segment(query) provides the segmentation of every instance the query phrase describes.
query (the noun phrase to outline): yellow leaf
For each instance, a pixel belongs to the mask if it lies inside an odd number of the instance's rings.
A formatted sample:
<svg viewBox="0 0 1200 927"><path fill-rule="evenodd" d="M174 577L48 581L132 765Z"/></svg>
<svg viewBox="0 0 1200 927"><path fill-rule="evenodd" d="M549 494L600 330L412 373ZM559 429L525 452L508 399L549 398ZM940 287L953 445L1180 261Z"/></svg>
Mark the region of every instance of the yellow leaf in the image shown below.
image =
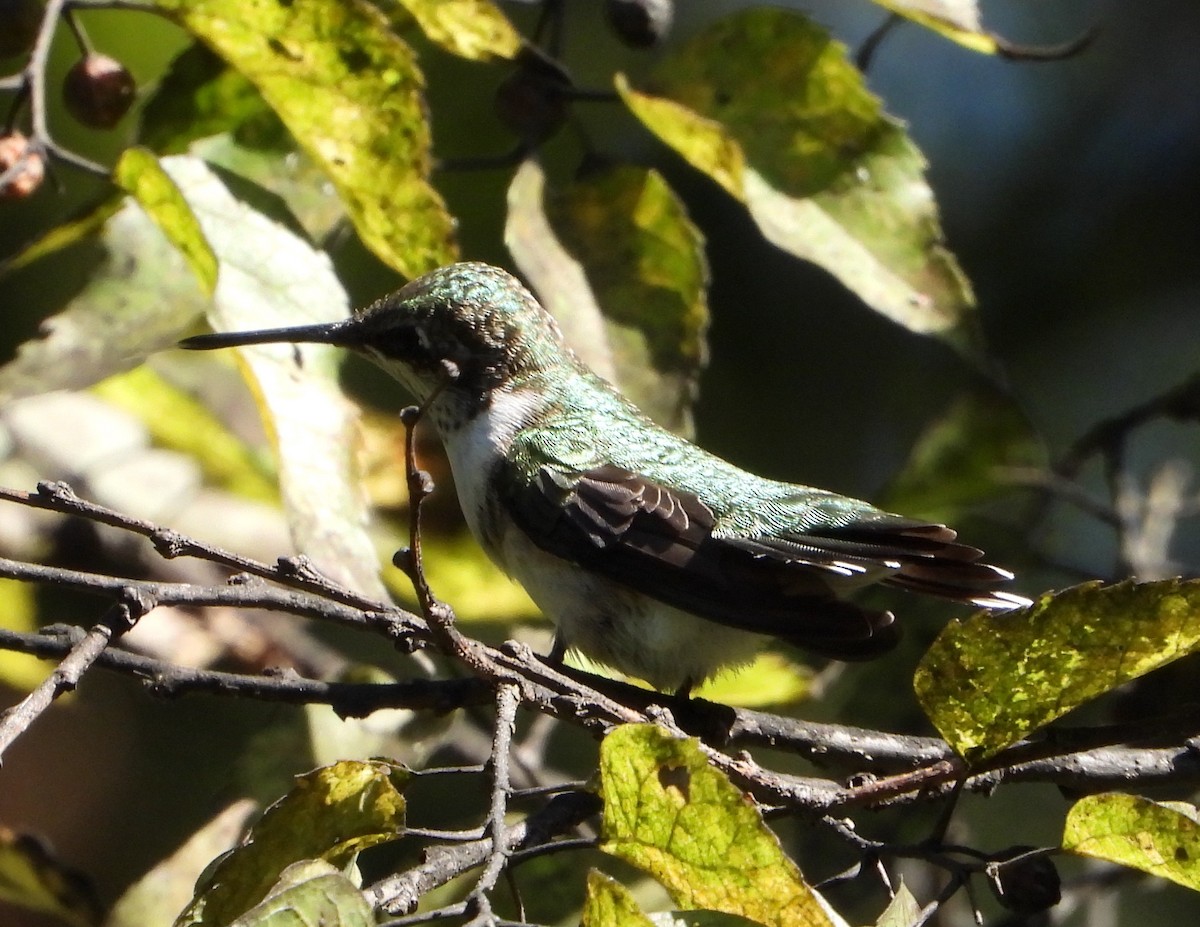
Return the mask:
<svg viewBox="0 0 1200 927"><path fill-rule="evenodd" d="M695 740L673 738L654 725L627 725L610 732L601 745L600 774L604 805L601 849L646 871L662 883L675 903L684 909L707 909L740 916L770 927L826 927L833 922L792 861L782 851L777 837L766 827L755 805L721 773L708 765Z"/></svg>
<svg viewBox="0 0 1200 927"><path fill-rule="evenodd" d="M1075 804L1068 814L1062 843L1063 848L1079 855L1120 864L1172 881L1194 890L1200 890L1200 828L1196 807L1179 803L1159 803L1120 792L1086 796Z"/></svg>
<svg viewBox="0 0 1200 927"><path fill-rule="evenodd" d="M1130 581L1110 586L1088 583L1042 597L1030 607L1003 614L984 612L946 626L919 664L913 686L927 714L953 748L969 760L985 758L1072 709L1158 667L1200 649L1200 580L1170 580L1140 584Z"/></svg>

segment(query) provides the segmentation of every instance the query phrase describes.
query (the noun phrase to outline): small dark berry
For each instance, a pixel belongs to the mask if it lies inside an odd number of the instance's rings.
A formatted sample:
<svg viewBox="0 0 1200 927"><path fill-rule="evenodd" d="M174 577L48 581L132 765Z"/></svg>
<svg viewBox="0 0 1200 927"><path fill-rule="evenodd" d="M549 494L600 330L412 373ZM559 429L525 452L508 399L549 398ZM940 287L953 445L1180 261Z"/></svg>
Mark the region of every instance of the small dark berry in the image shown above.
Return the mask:
<svg viewBox="0 0 1200 927"><path fill-rule="evenodd" d="M0 59L27 53L33 47L44 12L42 4L39 0L0 0Z"/></svg>
<svg viewBox="0 0 1200 927"><path fill-rule="evenodd" d="M1007 909L1019 914L1030 915L1047 909L1058 903L1061 898L1061 879L1054 863L1048 856L1028 856L1005 862L992 863L988 868L989 883L997 900ZM1031 848L1014 848L1019 851Z"/></svg>
<svg viewBox="0 0 1200 927"><path fill-rule="evenodd" d="M527 145L536 146L554 135L566 120L569 106L569 92L572 86L570 76L555 62L527 48L516 60L517 68L498 86L495 97L495 109L499 119Z"/></svg>
<svg viewBox="0 0 1200 927"><path fill-rule="evenodd" d="M73 117L86 126L98 129L112 129L129 110L136 95L136 84L132 76L121 63L106 55L93 53L77 61L69 71L63 85L64 104Z"/></svg>
<svg viewBox="0 0 1200 927"><path fill-rule="evenodd" d="M634 48L645 48L654 46L664 40L672 25L674 10L673 0L606 0L606 13L611 28L624 43Z"/></svg>

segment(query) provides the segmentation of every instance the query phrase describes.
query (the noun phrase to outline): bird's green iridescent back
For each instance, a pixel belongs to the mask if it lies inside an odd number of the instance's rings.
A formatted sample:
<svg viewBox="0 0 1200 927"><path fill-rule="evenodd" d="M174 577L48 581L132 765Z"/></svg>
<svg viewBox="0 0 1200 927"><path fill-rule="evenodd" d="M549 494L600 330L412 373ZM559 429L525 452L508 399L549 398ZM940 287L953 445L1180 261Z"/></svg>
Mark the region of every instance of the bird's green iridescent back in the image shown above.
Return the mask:
<svg viewBox="0 0 1200 927"><path fill-rule="evenodd" d="M904 523L908 520L883 512L868 503L823 490L762 478L743 470L655 424L610 385L578 363L564 358L563 368L526 388L541 390L554 412L544 419L551 427L533 423L516 436L510 459L521 480L532 480L540 466L553 466L570 475L608 464L627 469L665 486L693 494L710 508L717 520L714 536L769 537L800 534L819 527L841 526L852 523Z"/></svg>

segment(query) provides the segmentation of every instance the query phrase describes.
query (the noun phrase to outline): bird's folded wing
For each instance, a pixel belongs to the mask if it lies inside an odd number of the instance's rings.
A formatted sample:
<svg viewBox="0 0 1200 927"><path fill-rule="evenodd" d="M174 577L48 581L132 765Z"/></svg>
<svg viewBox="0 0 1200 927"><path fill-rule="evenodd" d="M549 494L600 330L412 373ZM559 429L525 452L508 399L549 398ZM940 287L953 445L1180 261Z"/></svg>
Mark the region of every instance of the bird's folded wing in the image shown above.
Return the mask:
<svg viewBox="0 0 1200 927"><path fill-rule="evenodd" d="M856 553L862 542L850 541L851 550L829 554L822 538L745 540L714 536L715 514L695 495L668 488L638 474L611 465L579 473L565 473L543 466L532 481L509 481L509 512L516 523L540 548L642 593L715 622L781 638L802 647L842 659L867 658L889 649L898 640L892 614L870 611L838 599L834 591L845 582L847 563L863 563L879 571L881 563Z"/></svg>

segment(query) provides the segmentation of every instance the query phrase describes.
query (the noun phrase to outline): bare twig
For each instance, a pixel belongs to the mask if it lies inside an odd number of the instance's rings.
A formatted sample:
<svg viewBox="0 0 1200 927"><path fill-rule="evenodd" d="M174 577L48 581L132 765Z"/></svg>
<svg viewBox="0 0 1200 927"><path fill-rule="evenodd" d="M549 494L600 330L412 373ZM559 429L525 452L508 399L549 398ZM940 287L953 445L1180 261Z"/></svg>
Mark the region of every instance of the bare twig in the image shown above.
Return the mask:
<svg viewBox="0 0 1200 927"><path fill-rule="evenodd" d="M159 525L80 498L66 482L40 482L35 493L0 486L0 499L36 508L84 518L90 521L127 531L149 539L158 554L168 560L186 556L204 560L288 586L318 593L326 598L364 609L385 610L393 607L340 586L317 572L304 557L282 558L273 566L201 541Z"/></svg>
<svg viewBox="0 0 1200 927"><path fill-rule="evenodd" d="M427 852L424 862L410 870L384 879L367 888L364 894L369 903L389 914L402 915L412 913L423 894L487 862L492 852L492 838L488 836L476 842L433 848ZM506 829L502 843L506 852L512 853L528 847L544 845L559 834L567 832L600 810L599 797L587 792L572 792L554 797L536 813Z"/></svg>
<svg viewBox="0 0 1200 927"><path fill-rule="evenodd" d="M19 703L0 715L0 755L63 693L74 689L83 675L97 660L113 638L132 628L141 617L156 606L154 600L137 589L127 588L122 591L121 601L110 608L103 618L82 637L45 680Z"/></svg>
<svg viewBox="0 0 1200 927"><path fill-rule="evenodd" d="M468 927L483 927L496 924L496 917L491 908L489 894L496 884L508 861L509 848L505 839L506 826L505 821L510 790L509 766L516 713L519 703L519 694L515 685L503 684L496 690L496 707L491 755L492 780L488 815L487 832L491 840L491 848L485 869L471 893L471 900L476 912L468 923Z"/></svg>

